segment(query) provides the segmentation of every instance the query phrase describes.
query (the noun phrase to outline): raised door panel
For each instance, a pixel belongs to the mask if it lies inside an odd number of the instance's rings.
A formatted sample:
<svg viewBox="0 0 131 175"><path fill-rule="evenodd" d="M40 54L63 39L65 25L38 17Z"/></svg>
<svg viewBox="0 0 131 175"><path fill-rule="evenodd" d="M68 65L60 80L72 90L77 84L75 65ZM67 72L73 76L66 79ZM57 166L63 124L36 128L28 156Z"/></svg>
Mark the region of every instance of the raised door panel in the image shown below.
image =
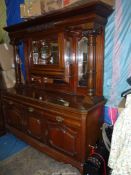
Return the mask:
<svg viewBox="0 0 131 175"><path fill-rule="evenodd" d="M7 123L8 124L18 129L23 130L23 114L22 107L21 105L16 103L12 101L5 102L4 100L3 106L5 119Z"/></svg>
<svg viewBox="0 0 131 175"><path fill-rule="evenodd" d="M28 107L26 113L26 130L30 136L34 137L35 138L44 142L45 142L46 126L45 121L43 116L43 112L31 107Z"/></svg>
<svg viewBox="0 0 131 175"><path fill-rule="evenodd" d="M48 137L48 144L52 147L70 156L75 157L79 157L80 149L80 133L79 129L71 127L67 124L66 123L66 122L61 120L62 118L57 119L57 116L55 120L51 118L49 120L49 118L47 119Z"/></svg>
<svg viewBox="0 0 131 175"><path fill-rule="evenodd" d="M77 132L74 131L67 127L54 122L48 121L48 137L50 145L55 148L66 153L67 154L72 156L76 155L76 146Z"/></svg>

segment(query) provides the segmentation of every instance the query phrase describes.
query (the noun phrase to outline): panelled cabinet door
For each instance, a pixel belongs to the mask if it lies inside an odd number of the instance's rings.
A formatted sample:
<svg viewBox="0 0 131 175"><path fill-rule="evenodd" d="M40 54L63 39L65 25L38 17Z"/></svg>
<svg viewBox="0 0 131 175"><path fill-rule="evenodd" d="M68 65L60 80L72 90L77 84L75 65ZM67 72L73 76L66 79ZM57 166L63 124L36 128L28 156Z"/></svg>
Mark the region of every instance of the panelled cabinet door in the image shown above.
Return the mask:
<svg viewBox="0 0 131 175"><path fill-rule="evenodd" d="M72 128L63 122L61 117L57 116L59 117L56 117L56 121L51 119L49 119L47 120L48 134L48 144L54 148L64 153L73 157L78 155L80 150L80 143L79 130Z"/></svg>
<svg viewBox="0 0 131 175"><path fill-rule="evenodd" d="M43 141L45 141L45 134L46 130L45 126L45 122L43 118L43 113L32 107L28 107L27 109L26 107L26 130L28 133L28 134L37 139Z"/></svg>
<svg viewBox="0 0 131 175"><path fill-rule="evenodd" d="M4 113L5 119L7 123L8 124L12 126L21 130L23 130L23 116L22 107L21 105L16 103L12 101L5 102L4 100L3 106L4 110L3 109Z"/></svg>
<svg viewBox="0 0 131 175"><path fill-rule="evenodd" d="M0 102L0 135L1 135L5 133L5 129L4 125L5 125L3 116L2 109L1 100Z"/></svg>

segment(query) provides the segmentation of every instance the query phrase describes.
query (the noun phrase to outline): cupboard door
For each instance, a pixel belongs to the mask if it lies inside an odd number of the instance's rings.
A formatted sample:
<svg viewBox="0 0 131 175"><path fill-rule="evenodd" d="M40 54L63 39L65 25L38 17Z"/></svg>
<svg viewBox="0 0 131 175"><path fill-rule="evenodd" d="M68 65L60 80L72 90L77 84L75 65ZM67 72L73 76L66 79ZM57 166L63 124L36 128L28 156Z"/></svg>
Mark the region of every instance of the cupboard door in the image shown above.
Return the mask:
<svg viewBox="0 0 131 175"><path fill-rule="evenodd" d="M36 37L31 40L29 40L30 46L30 48L28 47L29 52L31 53L30 66L30 71L29 69L31 76L32 76L31 81L38 83L46 83L47 79L52 77L53 78L63 78L65 70L64 67L63 50L64 34L62 33L54 33L56 34L51 34L43 37L39 39L40 38L36 39ZM40 75L45 78L40 78L40 81L37 82L37 80ZM35 79L34 77L35 75Z"/></svg>
<svg viewBox="0 0 131 175"><path fill-rule="evenodd" d="M0 136L4 134L5 133L5 129L4 125L5 125L3 116L2 109L1 98L0 100Z"/></svg>
<svg viewBox="0 0 131 175"><path fill-rule="evenodd" d="M56 116L54 119L50 118L47 119L48 137L48 144L54 148L62 152L63 152L68 155L73 157L74 156L78 156L78 155L80 151L80 134L79 129L75 128L72 127L67 124L61 116Z"/></svg>
<svg viewBox="0 0 131 175"><path fill-rule="evenodd" d="M23 130L23 116L22 107L21 105L16 103L12 101L8 101L7 103L5 100L3 104L4 110L3 109L4 113L5 119L7 123L8 124L18 129Z"/></svg>
<svg viewBox="0 0 131 175"><path fill-rule="evenodd" d="M28 107L27 109L26 116L26 127L28 134L37 139L43 141L45 141L45 130L46 132L45 126L45 122L43 116L43 112L36 109L32 107Z"/></svg>

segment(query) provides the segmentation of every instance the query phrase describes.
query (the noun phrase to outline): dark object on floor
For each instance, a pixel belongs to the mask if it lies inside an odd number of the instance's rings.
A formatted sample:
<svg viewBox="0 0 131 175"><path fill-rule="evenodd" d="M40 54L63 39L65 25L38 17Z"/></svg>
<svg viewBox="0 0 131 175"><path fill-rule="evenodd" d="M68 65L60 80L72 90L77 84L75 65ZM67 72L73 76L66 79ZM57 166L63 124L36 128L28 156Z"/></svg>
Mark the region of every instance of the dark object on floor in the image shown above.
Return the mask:
<svg viewBox="0 0 131 175"><path fill-rule="evenodd" d="M108 167L107 166L109 156L110 148L111 138L112 136L113 126L110 126L106 124L103 124L102 133L102 137L99 141L94 149L88 158L88 159L84 166L84 175L108 175L110 171Z"/></svg>
<svg viewBox="0 0 131 175"><path fill-rule="evenodd" d="M128 89L121 93L121 97L125 97L129 94L131 94L131 88L129 89ZM128 77L130 78L126 78L128 79L126 80L129 85L131 86L131 77Z"/></svg>
<svg viewBox="0 0 131 175"><path fill-rule="evenodd" d="M125 97L129 94L131 94L131 89L127 89L127 90L121 93L121 97Z"/></svg>

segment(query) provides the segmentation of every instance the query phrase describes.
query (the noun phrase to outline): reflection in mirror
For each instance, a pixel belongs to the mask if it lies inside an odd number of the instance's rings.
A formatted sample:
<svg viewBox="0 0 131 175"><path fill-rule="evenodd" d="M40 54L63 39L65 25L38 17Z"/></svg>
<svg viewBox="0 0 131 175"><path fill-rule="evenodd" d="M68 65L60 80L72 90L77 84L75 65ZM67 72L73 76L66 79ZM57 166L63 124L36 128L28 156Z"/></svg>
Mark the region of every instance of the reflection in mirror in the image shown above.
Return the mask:
<svg viewBox="0 0 131 175"><path fill-rule="evenodd" d="M48 43L44 41L41 42L40 52L41 56L39 60L39 64L50 64L52 60L51 61L51 56L50 43Z"/></svg>
<svg viewBox="0 0 131 175"><path fill-rule="evenodd" d="M50 43L51 57L51 63L54 64L58 64L58 59L59 61L58 57L59 59L58 45L58 43L56 42L52 42Z"/></svg>
<svg viewBox="0 0 131 175"><path fill-rule="evenodd" d="M66 64L70 64L71 62L71 44L70 40L66 40L65 43L65 60Z"/></svg>
<svg viewBox="0 0 131 175"><path fill-rule="evenodd" d="M33 64L40 64L44 65L51 64L58 64L59 60L59 55L58 44L56 40L41 40L37 41L33 41L32 44L32 50L33 60Z"/></svg>
<svg viewBox="0 0 131 175"><path fill-rule="evenodd" d="M70 74L70 64L72 63L71 54L71 40L70 39L66 39L65 42L65 49L64 47L65 53L64 55L65 59L65 68L66 66L65 73L65 81L68 82L69 82L69 79L71 75Z"/></svg>
<svg viewBox="0 0 131 175"><path fill-rule="evenodd" d="M87 37L82 37L80 41L79 39L78 46L78 53L77 51L78 55L78 59L77 57L78 61L78 85L81 86L87 86L87 71L88 55L88 41Z"/></svg>
<svg viewBox="0 0 131 175"><path fill-rule="evenodd" d="M38 42L37 41L33 41L32 45L33 43L33 62L34 64L38 64L39 53L38 48Z"/></svg>

